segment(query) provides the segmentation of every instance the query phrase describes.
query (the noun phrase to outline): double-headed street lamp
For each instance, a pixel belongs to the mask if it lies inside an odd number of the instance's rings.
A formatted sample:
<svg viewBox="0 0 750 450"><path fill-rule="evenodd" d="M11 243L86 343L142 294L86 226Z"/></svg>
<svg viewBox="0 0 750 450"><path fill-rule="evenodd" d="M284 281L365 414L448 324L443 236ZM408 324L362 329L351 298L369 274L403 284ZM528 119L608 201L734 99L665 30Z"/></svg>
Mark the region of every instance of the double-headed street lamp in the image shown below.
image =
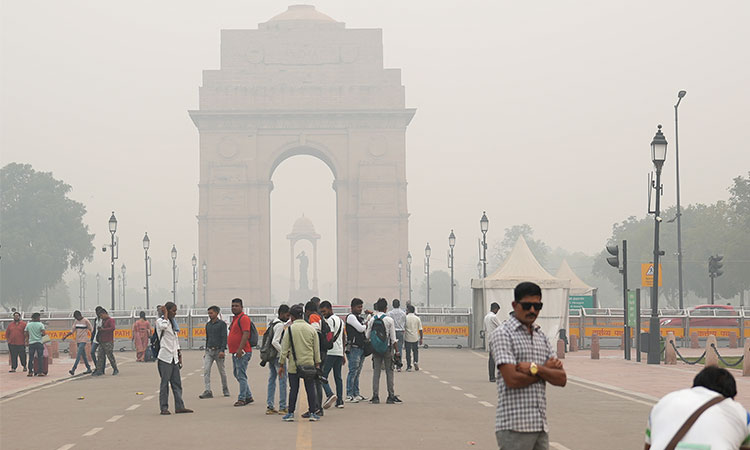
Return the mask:
<svg viewBox="0 0 750 450"><path fill-rule="evenodd" d="M489 221L486 215L486 211L483 211L483 214L480 220L480 229L483 235L482 242L482 255L480 260L482 264L483 269L482 273L484 278L488 277L487 276L487 246L486 237L489 225Z"/></svg>
<svg viewBox="0 0 750 450"><path fill-rule="evenodd" d="M192 275L192 288L193 304L193 308L197 307L196 306L196 295L197 273L197 259L195 254L193 254L191 261L193 270Z"/></svg>
<svg viewBox="0 0 750 450"><path fill-rule="evenodd" d="M655 202L655 209L651 211L654 215L654 239L653 262L653 276L651 300L652 308L649 327L648 364L660 364L660 326L658 314L658 301L659 259L662 253L659 247L659 230L662 219L660 216L660 198L662 194L661 173L666 158L667 146L667 142L661 130L662 126L658 124L658 129L651 143L651 155L656 173L656 178L651 187L656 191Z"/></svg>
<svg viewBox="0 0 750 450"><path fill-rule="evenodd" d="M176 264L177 254L177 250L174 244L171 250L171 257L173 261L172 271L173 277L173 291L172 289L173 297L173 301L176 305L177 302L176 297L177 275L177 268Z"/></svg>
<svg viewBox="0 0 750 450"><path fill-rule="evenodd" d="M410 250L407 254L407 269L408 285L409 299L409 303L413 302L412 301L412 268L411 270L412 262L412 256L410 252Z"/></svg>
<svg viewBox="0 0 750 450"><path fill-rule="evenodd" d="M108 222L109 230L111 234L110 252L111 254L111 272L110 276L111 288L111 307L112 313L114 313L115 307L115 260L118 259L119 249L115 238L115 234L117 229L117 220L113 211L111 216Z"/></svg>
<svg viewBox="0 0 750 450"><path fill-rule="evenodd" d="M454 289L455 285L454 280L454 249L456 238L452 229L448 239L449 243L448 263L450 270L450 281L451 285L450 288L450 292L451 308L455 307L454 306Z"/></svg>
<svg viewBox="0 0 750 450"><path fill-rule="evenodd" d="M677 245L678 267L678 290L679 308L684 309L683 294L683 270L682 265L683 261L681 233L681 214L680 191L679 153L678 124L678 108L682 98L686 95L686 91L682 90L678 92L678 102L674 105L675 115L675 154L676 176L676 208L677 230Z"/></svg>
<svg viewBox="0 0 750 450"><path fill-rule="evenodd" d="M426 295L427 307L431 306L430 305L430 268L429 268L431 252L431 248L428 242L425 248L425 263L426 285L426 291L427 291Z"/></svg>
<svg viewBox="0 0 750 450"><path fill-rule="evenodd" d="M204 261L202 265L202 270L203 278L202 276L203 297L203 305L205 308L206 304L206 299L207 277L207 263Z"/></svg>
<svg viewBox="0 0 750 450"><path fill-rule="evenodd" d="M145 284L146 308L148 310L150 309L149 298L149 278L151 274L151 260L148 255L148 251L150 246L150 240L146 232L143 239L143 247L145 254Z"/></svg>

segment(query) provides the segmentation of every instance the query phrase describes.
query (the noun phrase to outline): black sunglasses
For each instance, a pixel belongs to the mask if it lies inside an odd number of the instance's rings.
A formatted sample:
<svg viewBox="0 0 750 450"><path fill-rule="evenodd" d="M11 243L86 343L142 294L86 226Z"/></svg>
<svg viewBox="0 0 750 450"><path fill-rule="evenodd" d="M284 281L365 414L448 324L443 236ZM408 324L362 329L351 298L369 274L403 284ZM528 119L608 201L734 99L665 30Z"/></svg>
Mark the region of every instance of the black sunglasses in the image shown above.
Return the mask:
<svg viewBox="0 0 750 450"><path fill-rule="evenodd" d="M541 311L543 307L543 303L541 302L518 302L521 306L523 310L527 311L531 309L533 306L536 311Z"/></svg>

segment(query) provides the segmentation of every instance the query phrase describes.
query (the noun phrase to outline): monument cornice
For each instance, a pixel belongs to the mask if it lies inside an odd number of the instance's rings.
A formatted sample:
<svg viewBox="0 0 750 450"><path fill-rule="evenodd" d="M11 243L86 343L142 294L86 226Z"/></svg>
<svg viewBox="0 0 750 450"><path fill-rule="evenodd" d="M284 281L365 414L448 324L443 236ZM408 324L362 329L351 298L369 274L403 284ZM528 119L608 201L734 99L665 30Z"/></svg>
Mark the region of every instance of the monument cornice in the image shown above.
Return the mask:
<svg viewBox="0 0 750 450"><path fill-rule="evenodd" d="M412 108L388 110L372 110L290 111L213 111L191 110L189 114L195 125L201 131L273 130L280 129L404 129L408 126L417 110Z"/></svg>

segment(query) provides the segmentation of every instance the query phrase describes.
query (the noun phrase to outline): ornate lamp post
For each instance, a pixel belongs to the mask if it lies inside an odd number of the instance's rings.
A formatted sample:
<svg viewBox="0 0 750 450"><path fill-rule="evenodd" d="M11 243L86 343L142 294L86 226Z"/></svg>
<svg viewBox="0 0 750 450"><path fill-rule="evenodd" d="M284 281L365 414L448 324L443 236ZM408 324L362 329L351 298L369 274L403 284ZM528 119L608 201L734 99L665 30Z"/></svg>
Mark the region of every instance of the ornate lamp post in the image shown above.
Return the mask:
<svg viewBox="0 0 750 450"><path fill-rule="evenodd" d="M409 301L411 304L412 300L412 268L411 270L412 262L412 256L410 252L408 252L407 255L407 271L408 283Z"/></svg>
<svg viewBox="0 0 750 450"><path fill-rule="evenodd" d="M116 242L115 235L117 228L117 220L113 211L111 216L108 222L109 229L111 236L110 250L111 256L111 272L110 276L111 288L111 308L113 312L115 309L115 260L118 259L119 249Z"/></svg>
<svg viewBox="0 0 750 450"><path fill-rule="evenodd" d="M127 283L126 278L126 266L122 263L121 270L122 277L121 280L121 286L122 292L121 296L122 300L122 307L124 311L126 308L125 295L125 291Z"/></svg>
<svg viewBox="0 0 750 450"><path fill-rule="evenodd" d="M196 306L196 294L197 272L197 259L195 254L193 254L191 261L193 270L192 275L192 288L193 304L193 308L197 307Z"/></svg>
<svg viewBox="0 0 750 450"><path fill-rule="evenodd" d="M145 259L144 257L145 265L145 284L146 308L148 310L150 309L149 296L150 296L149 287L149 278L151 274L151 260L148 255L148 251L150 246L150 240L146 232L143 239L143 247L145 254Z"/></svg>
<svg viewBox="0 0 750 450"><path fill-rule="evenodd" d="M448 239L450 251L449 249L448 259L451 277L451 285L450 289L451 297L450 295L451 302L450 304L452 309L454 306L454 289L455 285L454 280L454 249L456 238L452 229Z"/></svg>
<svg viewBox="0 0 750 450"><path fill-rule="evenodd" d="M429 268L431 252L431 248L428 242L425 248L425 264L426 284L426 288L427 292L426 295L427 307L431 306L430 305L430 268Z"/></svg>
<svg viewBox="0 0 750 450"><path fill-rule="evenodd" d="M682 265L683 261L681 233L681 214L680 191L679 153L678 124L678 108L682 98L686 95L686 91L682 90L678 92L678 102L674 105L675 115L675 153L676 175L676 207L677 229L677 240L678 272L678 288L679 308L684 309L683 292L683 270Z"/></svg>
<svg viewBox="0 0 750 450"><path fill-rule="evenodd" d="M176 264L177 254L177 250L174 244L171 250L171 257L173 261L172 271L173 277L173 291L172 289L173 297L173 301L176 305L177 302L176 297L177 275L177 268Z"/></svg>
<svg viewBox="0 0 750 450"><path fill-rule="evenodd" d="M402 277L403 263L401 259L399 259L398 266L398 273L399 293L399 300L403 299L402 298Z"/></svg>
<svg viewBox="0 0 750 450"><path fill-rule="evenodd" d="M483 215L480 221L480 229L483 235L482 242L482 256L481 260L483 268L483 278L487 278L487 246L486 237L489 225L489 221L486 215L486 211L483 211Z"/></svg>
<svg viewBox="0 0 750 450"><path fill-rule="evenodd" d="M98 272L96 275L96 280L97 300L97 306L100 305L100 276Z"/></svg>
<svg viewBox="0 0 750 450"><path fill-rule="evenodd" d="M661 177L662 168L666 159L667 146L667 142L661 130L662 126L658 124L658 129L651 143L651 155L656 173L656 179L651 188L656 190L654 217L654 226L653 277L651 301L652 308L649 329L648 364L660 364L660 326L658 314L658 300L659 260L661 253L659 246L659 229L662 219L660 216L660 198L662 194Z"/></svg>

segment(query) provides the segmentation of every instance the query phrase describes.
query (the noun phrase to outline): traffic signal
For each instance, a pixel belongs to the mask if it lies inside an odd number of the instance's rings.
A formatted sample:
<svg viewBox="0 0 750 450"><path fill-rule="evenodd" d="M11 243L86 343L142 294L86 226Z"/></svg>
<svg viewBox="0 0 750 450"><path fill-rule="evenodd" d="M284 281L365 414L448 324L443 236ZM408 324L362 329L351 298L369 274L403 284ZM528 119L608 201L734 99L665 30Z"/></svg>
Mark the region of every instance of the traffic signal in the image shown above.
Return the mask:
<svg viewBox="0 0 750 450"><path fill-rule="evenodd" d="M619 246L616 244L612 245L607 245L606 248L607 252L613 256L607 257L608 264L614 267L619 269L620 265L619 260Z"/></svg>
<svg viewBox="0 0 750 450"><path fill-rule="evenodd" d="M723 261L723 255L718 255L714 256L709 256L709 265L708 269L710 277L715 278L720 276L723 274L723 270L721 270L723 266L722 259Z"/></svg>

